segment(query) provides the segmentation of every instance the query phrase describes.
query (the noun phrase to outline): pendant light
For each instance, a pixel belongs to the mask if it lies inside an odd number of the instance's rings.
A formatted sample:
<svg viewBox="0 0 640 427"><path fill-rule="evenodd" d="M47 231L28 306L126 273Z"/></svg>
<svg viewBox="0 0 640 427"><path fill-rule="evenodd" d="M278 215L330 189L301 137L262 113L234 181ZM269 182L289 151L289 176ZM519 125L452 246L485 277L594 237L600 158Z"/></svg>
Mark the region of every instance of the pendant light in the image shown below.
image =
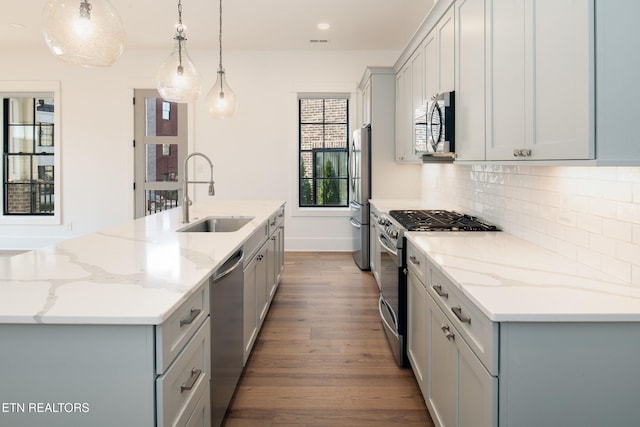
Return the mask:
<svg viewBox="0 0 640 427"><path fill-rule="evenodd" d="M227 118L233 115L237 107L236 97L234 93L227 84L225 72L222 63L222 0L220 0L219 13L219 66L217 79L214 85L207 95L205 101L210 115L214 118Z"/></svg>
<svg viewBox="0 0 640 427"><path fill-rule="evenodd" d="M43 12L43 32L46 44L54 55L64 61L78 65L104 67L112 65L120 56L123 52L125 31L120 17L108 0L47 0Z"/></svg>
<svg viewBox="0 0 640 427"><path fill-rule="evenodd" d="M190 102L194 102L199 96L201 87L199 74L188 54L186 47L185 27L182 23L182 7L181 0L178 1L178 22L176 26L175 44L172 52L161 65L157 74L157 89L163 99L170 102L177 102L181 103Z"/></svg>

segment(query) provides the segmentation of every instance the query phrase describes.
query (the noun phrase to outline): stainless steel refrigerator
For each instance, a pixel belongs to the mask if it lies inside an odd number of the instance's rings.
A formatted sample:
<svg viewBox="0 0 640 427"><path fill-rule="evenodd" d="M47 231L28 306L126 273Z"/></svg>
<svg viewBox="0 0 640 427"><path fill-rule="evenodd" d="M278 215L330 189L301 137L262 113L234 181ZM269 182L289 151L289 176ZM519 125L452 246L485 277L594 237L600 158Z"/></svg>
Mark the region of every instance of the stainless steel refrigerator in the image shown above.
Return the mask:
<svg viewBox="0 0 640 427"><path fill-rule="evenodd" d="M362 270L370 270L370 238L369 217L370 213L369 202L371 195L371 126L367 125L354 131L349 151L350 171L350 208L351 212L350 221L353 230L355 246L353 253L353 257L356 264Z"/></svg>

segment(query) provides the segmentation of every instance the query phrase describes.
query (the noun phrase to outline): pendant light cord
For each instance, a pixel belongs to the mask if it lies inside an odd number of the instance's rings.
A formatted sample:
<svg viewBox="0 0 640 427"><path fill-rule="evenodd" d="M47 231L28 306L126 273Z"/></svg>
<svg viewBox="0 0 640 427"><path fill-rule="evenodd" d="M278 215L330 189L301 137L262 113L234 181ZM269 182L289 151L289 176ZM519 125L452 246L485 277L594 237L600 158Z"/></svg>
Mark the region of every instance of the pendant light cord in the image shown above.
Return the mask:
<svg viewBox="0 0 640 427"><path fill-rule="evenodd" d="M222 18L222 0L220 0L219 3L219 69L222 70Z"/></svg>
<svg viewBox="0 0 640 427"><path fill-rule="evenodd" d="M183 72L182 57L182 42L187 39L183 35L184 28L182 22L182 7L181 0L178 0L178 22L177 31L178 33L175 38L178 42L178 55L179 63L177 72L180 76Z"/></svg>

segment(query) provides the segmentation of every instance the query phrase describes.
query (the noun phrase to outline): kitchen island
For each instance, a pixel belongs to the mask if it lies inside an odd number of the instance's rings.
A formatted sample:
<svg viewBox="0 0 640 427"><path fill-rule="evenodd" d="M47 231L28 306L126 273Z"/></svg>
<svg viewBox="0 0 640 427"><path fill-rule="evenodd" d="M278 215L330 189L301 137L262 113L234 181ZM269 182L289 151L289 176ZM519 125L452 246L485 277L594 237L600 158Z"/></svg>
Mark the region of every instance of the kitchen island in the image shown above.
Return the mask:
<svg viewBox="0 0 640 427"><path fill-rule="evenodd" d="M134 426L195 425L209 419L210 333L209 304L209 281L214 272L245 245L255 254L283 215L283 201L224 201L217 200L195 204L191 209L192 224L208 216L252 218L247 224L234 232L180 232L182 215L177 208L44 248L0 260L0 426Z"/></svg>

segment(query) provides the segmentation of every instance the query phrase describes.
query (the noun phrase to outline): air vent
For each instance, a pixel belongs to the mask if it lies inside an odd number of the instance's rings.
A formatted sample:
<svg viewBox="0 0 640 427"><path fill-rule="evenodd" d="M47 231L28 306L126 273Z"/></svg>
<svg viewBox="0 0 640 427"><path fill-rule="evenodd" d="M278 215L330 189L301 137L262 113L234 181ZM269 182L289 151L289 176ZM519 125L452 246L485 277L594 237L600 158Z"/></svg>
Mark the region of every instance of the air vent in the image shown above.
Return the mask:
<svg viewBox="0 0 640 427"><path fill-rule="evenodd" d="M325 39L312 39L308 42L315 44L325 44L329 43L329 40Z"/></svg>

